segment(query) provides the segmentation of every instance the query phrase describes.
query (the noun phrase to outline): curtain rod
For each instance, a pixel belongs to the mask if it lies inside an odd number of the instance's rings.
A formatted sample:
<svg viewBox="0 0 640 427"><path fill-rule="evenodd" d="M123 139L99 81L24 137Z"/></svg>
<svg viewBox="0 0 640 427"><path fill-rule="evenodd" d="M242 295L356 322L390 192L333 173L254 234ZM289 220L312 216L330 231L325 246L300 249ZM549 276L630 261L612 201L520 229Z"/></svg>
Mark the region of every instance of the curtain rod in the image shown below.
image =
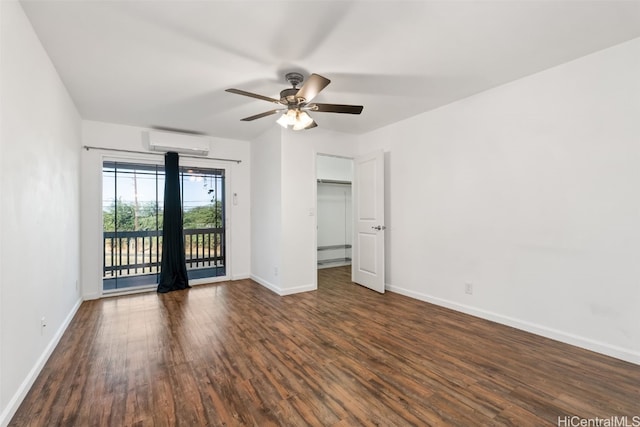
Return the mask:
<svg viewBox="0 0 640 427"><path fill-rule="evenodd" d="M353 182L347 181L338 180L322 179L317 179L318 184L319 183L332 184L351 185L352 183Z"/></svg>
<svg viewBox="0 0 640 427"><path fill-rule="evenodd" d="M134 154L155 155L163 155L166 153L161 153L138 151L134 150L120 149L91 146L84 145L83 148L88 151L91 149L108 151L130 153ZM180 157L188 158L212 160L228 162L234 162L238 164L242 162L241 160L220 158L214 158L202 156L197 156L185 154L180 154Z"/></svg>

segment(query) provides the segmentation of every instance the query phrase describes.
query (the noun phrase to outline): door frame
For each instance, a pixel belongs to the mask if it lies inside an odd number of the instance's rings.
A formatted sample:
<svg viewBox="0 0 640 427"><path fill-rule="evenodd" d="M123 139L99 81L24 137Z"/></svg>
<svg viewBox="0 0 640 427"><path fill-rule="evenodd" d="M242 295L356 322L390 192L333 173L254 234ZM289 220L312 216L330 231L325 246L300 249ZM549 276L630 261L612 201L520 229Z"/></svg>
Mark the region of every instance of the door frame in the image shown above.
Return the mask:
<svg viewBox="0 0 640 427"><path fill-rule="evenodd" d="M225 192L224 196L225 216L225 237L226 255L225 260L226 266L225 275L216 277L190 280L189 285L196 285L227 281L233 277L230 260L232 251L231 224L232 220L231 214L233 198L232 179L233 168L228 163L206 158L180 157L178 166L220 169L225 170ZM103 215L102 204L103 198L102 169L105 161L113 161L127 163L140 163L154 165L163 165L164 161L155 153L138 153L131 155L124 153L102 153L99 157L99 180L100 184L99 199L100 216L99 239L103 239ZM96 298L100 298L148 292L156 286L151 286L126 289L116 292L105 292L102 285L102 267L94 272L100 284ZM99 259L103 258L103 253L95 254Z"/></svg>
<svg viewBox="0 0 640 427"><path fill-rule="evenodd" d="M355 157L351 156L347 156L324 152L313 150L313 207L314 220L313 223L314 229L313 236L314 270L315 272L313 282L314 289L318 289L318 277L317 273L318 269L317 267L318 259L317 249L318 235L318 200L317 185L318 175L317 160L318 156L322 156L346 159L350 160L353 164ZM353 183L353 166L352 168L351 182ZM351 221L353 222L354 214L352 209ZM352 192L352 204L353 202L353 184L351 190ZM352 230L352 240L353 238L353 228Z"/></svg>
<svg viewBox="0 0 640 427"><path fill-rule="evenodd" d="M233 168L227 163L217 161L213 159L188 157L190 158L179 159L183 162L179 166L207 168L224 170L224 189L225 247L225 275L208 278L196 279L189 280L189 285L196 285L220 282L231 280L232 275L230 258L232 253L231 224L233 220L231 214L234 192L232 188L232 176Z"/></svg>

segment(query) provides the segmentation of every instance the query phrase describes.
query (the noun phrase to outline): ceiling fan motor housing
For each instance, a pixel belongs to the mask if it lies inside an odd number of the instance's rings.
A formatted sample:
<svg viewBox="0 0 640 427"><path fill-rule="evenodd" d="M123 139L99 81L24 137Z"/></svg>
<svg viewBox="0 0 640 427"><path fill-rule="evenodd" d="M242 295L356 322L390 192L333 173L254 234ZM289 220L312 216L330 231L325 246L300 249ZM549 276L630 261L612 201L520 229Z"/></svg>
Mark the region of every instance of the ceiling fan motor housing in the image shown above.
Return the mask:
<svg viewBox="0 0 640 427"><path fill-rule="evenodd" d="M294 88L302 83L304 79L303 75L299 73L295 72L290 72L285 75L286 80L291 84Z"/></svg>
<svg viewBox="0 0 640 427"><path fill-rule="evenodd" d="M280 98L282 102L288 105L292 104L297 105L299 102L299 98L295 97L298 92L298 88L287 88L289 89L285 89L280 92Z"/></svg>
<svg viewBox="0 0 640 427"><path fill-rule="evenodd" d="M297 87L299 85L303 82L304 78L302 74L295 72L290 72L285 75L286 80L292 85L292 88L284 89L280 93L281 102L285 103L290 106L291 105L297 105L304 101L304 100L296 96L299 90Z"/></svg>
<svg viewBox="0 0 640 427"><path fill-rule="evenodd" d="M283 126L293 125L294 130L308 129L318 126L307 112L314 111L332 113L360 114L363 108L362 106L353 105L310 103L331 81L317 74L311 74L307 80L301 88L296 87L304 81L304 76L297 72L290 72L285 75L286 80L293 86L280 92L280 100L270 97L232 88L225 91L249 97L281 105L281 107L268 111L241 119L243 121L251 121L285 111L281 108L285 106L287 110L277 122ZM288 119L281 122L284 117L295 117L295 123L288 123Z"/></svg>

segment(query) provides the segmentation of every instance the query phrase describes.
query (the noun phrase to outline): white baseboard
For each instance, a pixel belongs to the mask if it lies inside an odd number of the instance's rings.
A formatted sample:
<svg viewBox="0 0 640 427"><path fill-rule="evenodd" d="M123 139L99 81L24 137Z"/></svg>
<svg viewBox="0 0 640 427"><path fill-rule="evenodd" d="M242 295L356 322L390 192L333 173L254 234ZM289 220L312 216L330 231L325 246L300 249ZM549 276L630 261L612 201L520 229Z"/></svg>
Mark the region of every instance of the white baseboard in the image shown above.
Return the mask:
<svg viewBox="0 0 640 427"><path fill-rule="evenodd" d="M317 289L317 286L313 284L306 284L308 285L299 286L292 288L281 289L280 295L282 296L295 294L304 292L313 291Z"/></svg>
<svg viewBox="0 0 640 427"><path fill-rule="evenodd" d="M100 299L102 297L102 293L98 292L99 293L93 293L83 294L83 296L82 296L84 301Z"/></svg>
<svg viewBox="0 0 640 427"><path fill-rule="evenodd" d="M0 415L0 427L6 427L9 423L43 368L49 358L53 352L83 301L81 297L76 303L53 336L44 350L24 380L3 411Z"/></svg>
<svg viewBox="0 0 640 427"><path fill-rule="evenodd" d="M481 318L505 325L568 344L609 356L632 363L640 365L640 352L612 345L544 326L503 315L493 312L462 304L452 301L435 297L425 294L386 284L385 288L390 291L423 301Z"/></svg>
<svg viewBox="0 0 640 427"><path fill-rule="evenodd" d="M279 287L264 279L259 276L252 274L251 273L250 278L250 279L256 282L266 288L279 295Z"/></svg>
<svg viewBox="0 0 640 427"><path fill-rule="evenodd" d="M256 282L270 290L275 293L281 296L289 295L304 292L315 290L318 288L315 284L310 284L296 287L292 288L287 288L283 289L256 275L251 275L250 279Z"/></svg>
<svg viewBox="0 0 640 427"><path fill-rule="evenodd" d="M231 280L235 281L236 280L241 280L250 279L251 277L252 276L248 273L246 273L242 274L232 275Z"/></svg>

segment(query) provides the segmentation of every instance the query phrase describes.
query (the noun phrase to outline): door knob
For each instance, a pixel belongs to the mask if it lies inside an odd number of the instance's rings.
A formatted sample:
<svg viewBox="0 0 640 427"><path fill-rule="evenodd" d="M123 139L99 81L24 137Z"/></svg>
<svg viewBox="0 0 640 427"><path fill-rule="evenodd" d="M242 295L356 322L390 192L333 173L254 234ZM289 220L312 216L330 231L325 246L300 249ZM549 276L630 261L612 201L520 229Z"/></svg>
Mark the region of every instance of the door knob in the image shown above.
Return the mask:
<svg viewBox="0 0 640 427"><path fill-rule="evenodd" d="M377 225L379 226L372 226L372 229L378 230L379 231L384 230L387 228L384 226Z"/></svg>

